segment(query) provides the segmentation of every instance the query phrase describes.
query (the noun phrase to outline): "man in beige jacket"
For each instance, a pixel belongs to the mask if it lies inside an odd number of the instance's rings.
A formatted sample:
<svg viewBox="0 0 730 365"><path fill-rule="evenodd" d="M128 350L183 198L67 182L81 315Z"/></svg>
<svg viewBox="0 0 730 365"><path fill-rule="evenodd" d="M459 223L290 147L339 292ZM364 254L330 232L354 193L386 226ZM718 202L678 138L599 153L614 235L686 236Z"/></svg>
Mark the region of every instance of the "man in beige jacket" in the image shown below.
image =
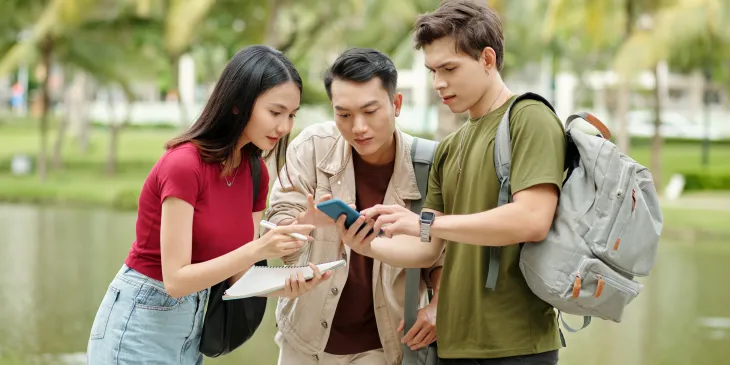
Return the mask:
<svg viewBox="0 0 730 365"><path fill-rule="evenodd" d="M279 365L338 364L399 365L402 360L404 343L415 350L426 346L436 340L435 317L442 258L429 268L422 270L421 305L416 322L408 334L403 334L405 282L405 269L391 266L358 254L343 243L351 244L373 238L350 234L368 222L357 221L349 232L317 209L314 203L337 197L360 211L378 204L398 204L408 208L412 201L421 199L410 154L413 137L396 128L395 118L399 115L403 97L396 92L397 72L393 63L386 55L371 49L353 48L343 53L326 73L324 83L335 113L335 121L316 124L306 128L292 141L287 151L287 164L274 184L270 197L270 207L266 213L267 219L281 226L295 222L315 225L314 242L307 244L297 253L283 259L287 265L326 262L345 258L349 265L335 270L333 277L309 293L295 299L279 299L276 312L278 330L276 341L280 348ZM434 296L429 304L427 298L427 287L434 288Z"/></svg>

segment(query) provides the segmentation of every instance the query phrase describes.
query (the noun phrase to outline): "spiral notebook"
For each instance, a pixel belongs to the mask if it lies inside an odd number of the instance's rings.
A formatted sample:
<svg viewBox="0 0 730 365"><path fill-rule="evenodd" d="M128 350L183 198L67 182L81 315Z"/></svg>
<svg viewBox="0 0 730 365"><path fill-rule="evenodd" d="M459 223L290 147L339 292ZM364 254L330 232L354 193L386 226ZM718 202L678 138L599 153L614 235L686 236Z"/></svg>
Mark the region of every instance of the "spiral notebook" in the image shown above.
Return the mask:
<svg viewBox="0 0 730 365"><path fill-rule="evenodd" d="M224 293L223 298L225 300L240 299L255 296L261 296L284 288L286 278L301 271L307 280L311 279L314 275L312 269L308 266L253 266L236 282ZM322 274L327 271L347 265L345 260L339 260L316 265Z"/></svg>

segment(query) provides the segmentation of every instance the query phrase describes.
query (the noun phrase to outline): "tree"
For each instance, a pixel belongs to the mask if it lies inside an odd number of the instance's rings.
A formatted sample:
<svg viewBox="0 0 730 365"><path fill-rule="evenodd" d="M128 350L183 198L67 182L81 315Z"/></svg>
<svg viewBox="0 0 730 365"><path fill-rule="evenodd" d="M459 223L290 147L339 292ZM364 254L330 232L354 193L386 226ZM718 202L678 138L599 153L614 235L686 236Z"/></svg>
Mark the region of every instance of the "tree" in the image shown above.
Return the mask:
<svg viewBox="0 0 730 365"><path fill-rule="evenodd" d="M611 53L633 35L640 1L634 0L550 0L543 33L546 44L560 45L578 45L577 49L573 46L573 52L567 52L563 54L569 58L581 58L586 53L592 53L605 56L602 59L612 59ZM628 129L628 112L630 108L630 97L631 89L629 80L625 77L620 77L618 84L616 116L618 120L617 143L619 149L627 153L630 147ZM595 60L594 66L601 65L601 57Z"/></svg>
<svg viewBox="0 0 730 365"><path fill-rule="evenodd" d="M28 38L15 41L0 61L0 75L4 75L13 70L23 62L27 62L38 58L42 69L40 97L41 101L40 144L38 158L38 176L41 181L45 181L47 176L47 141L49 125L50 93L49 77L54 60L56 48L60 40L67 34L77 28L85 22L96 17L106 17L107 13L97 11L105 5L111 5L102 0L52 0L41 7L39 1L19 2L14 2L16 9L22 14L36 14L37 18L32 15L28 15L27 19L34 19Z"/></svg>
<svg viewBox="0 0 730 365"><path fill-rule="evenodd" d="M622 47L615 61L616 68L623 74L632 75L641 70L652 69L656 71L659 65L668 60L683 71L700 70L710 77L708 81L727 81L729 63L727 56L730 51L730 35L725 29L725 25L730 19L730 5L726 1L712 0L677 0L661 2L657 0L650 3L654 11L646 14L643 30L635 33ZM657 83L655 90L655 131L652 144L652 171L659 191L661 187L661 155L662 138L660 133L661 119L661 86ZM662 79L655 76L656 81Z"/></svg>
<svg viewBox="0 0 730 365"><path fill-rule="evenodd" d="M148 41L148 35L162 32L154 28L155 24L137 16L138 4L132 0L119 2L104 0L53 0L43 8L37 20L30 20L35 24L29 38L21 42L15 42L4 57L0 60L0 74L6 73L13 69L22 61L29 62L39 58L44 71L41 92L42 108L40 129L41 139L38 160L39 179L46 180L47 170L47 140L50 96L48 74L52 64L62 65L71 74L88 74L99 84L114 84L131 93L131 82L143 72L131 73L130 70L145 70L152 72L149 66L151 53L139 47ZM60 128L56 148L58 154L61 150L65 127L63 123ZM38 4L31 2L26 10L38 10L29 6ZM60 166L60 154L55 159Z"/></svg>

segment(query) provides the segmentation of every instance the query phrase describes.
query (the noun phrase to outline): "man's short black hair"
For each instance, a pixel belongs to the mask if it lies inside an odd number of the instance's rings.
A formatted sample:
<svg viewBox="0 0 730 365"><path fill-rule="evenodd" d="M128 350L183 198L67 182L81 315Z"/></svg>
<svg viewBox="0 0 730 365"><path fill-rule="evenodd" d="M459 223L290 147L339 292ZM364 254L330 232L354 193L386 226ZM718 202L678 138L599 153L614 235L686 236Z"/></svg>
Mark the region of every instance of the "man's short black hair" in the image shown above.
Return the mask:
<svg viewBox="0 0 730 365"><path fill-rule="evenodd" d="M362 83L367 82L376 77L380 79L383 86L392 100L396 92L397 84L397 71L394 64L390 58L381 52L373 49L365 48L350 48L341 54L327 71L324 76L324 82L326 91L330 100L332 101L331 86L334 79L344 80Z"/></svg>

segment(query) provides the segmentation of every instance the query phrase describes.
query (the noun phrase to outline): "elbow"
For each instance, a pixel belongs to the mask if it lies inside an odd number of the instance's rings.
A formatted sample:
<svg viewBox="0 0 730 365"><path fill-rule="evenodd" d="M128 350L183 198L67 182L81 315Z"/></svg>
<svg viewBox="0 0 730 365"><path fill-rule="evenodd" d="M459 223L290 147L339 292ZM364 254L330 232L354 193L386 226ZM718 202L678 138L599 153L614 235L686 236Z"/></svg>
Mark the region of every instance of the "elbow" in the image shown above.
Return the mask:
<svg viewBox="0 0 730 365"><path fill-rule="evenodd" d="M181 290L176 287L169 285L165 284L165 289L168 295L173 298L175 299L179 299L185 296L186 294Z"/></svg>
<svg viewBox="0 0 730 365"><path fill-rule="evenodd" d="M431 254L419 262L418 267L419 268L433 268L440 260L440 253L436 253L438 254Z"/></svg>
<svg viewBox="0 0 730 365"><path fill-rule="evenodd" d="M535 219L532 223L528 225L529 229L526 230L524 239L520 242L540 242L544 241L547 237L551 227L552 220Z"/></svg>
<svg viewBox="0 0 730 365"><path fill-rule="evenodd" d="M178 283L174 280L167 279L163 278L163 283L166 293L171 297L175 299L179 299L190 294Z"/></svg>

